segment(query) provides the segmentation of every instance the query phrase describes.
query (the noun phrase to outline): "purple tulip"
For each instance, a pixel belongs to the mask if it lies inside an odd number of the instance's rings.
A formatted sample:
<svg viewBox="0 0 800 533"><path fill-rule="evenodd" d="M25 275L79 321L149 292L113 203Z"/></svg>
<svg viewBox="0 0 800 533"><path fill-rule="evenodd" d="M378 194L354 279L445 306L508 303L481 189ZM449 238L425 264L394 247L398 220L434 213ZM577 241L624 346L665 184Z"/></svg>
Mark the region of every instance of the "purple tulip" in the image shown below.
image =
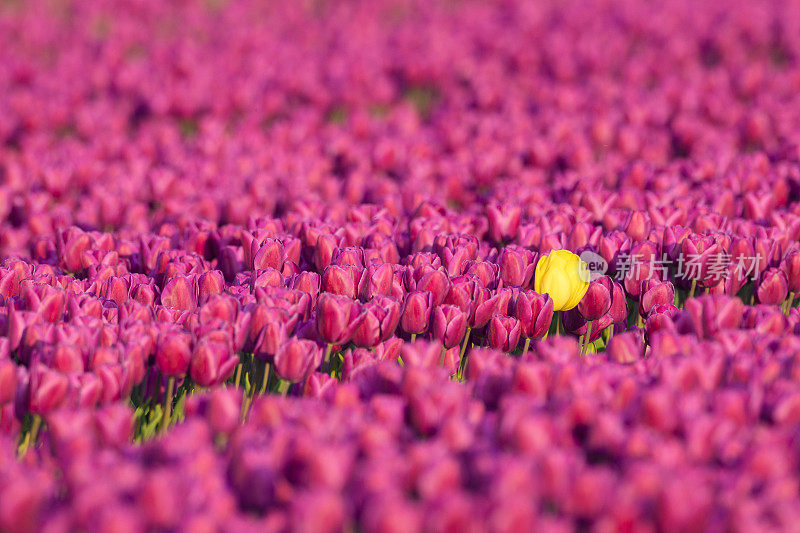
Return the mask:
<svg viewBox="0 0 800 533"><path fill-rule="evenodd" d="M675 299L675 293L673 285L668 281L661 281L650 279L642 282L639 293L639 312L641 316L646 317L654 307L673 304Z"/></svg>
<svg viewBox="0 0 800 533"><path fill-rule="evenodd" d="M519 229L522 211L520 206L494 205L488 207L486 211L489 224L489 236L494 242L498 243L511 240L516 237Z"/></svg>
<svg viewBox="0 0 800 533"><path fill-rule="evenodd" d="M514 316L519 320L522 336L531 339L537 339L541 338L548 332L553 316L553 303L549 295L541 295L533 291L520 291L515 296L509 309Z"/></svg>
<svg viewBox="0 0 800 533"><path fill-rule="evenodd" d="M516 349L521 332L521 323L516 319L508 316L496 315L491 318L488 327L487 338L490 347L506 352L510 352Z"/></svg>
<svg viewBox="0 0 800 533"><path fill-rule="evenodd" d="M30 379L28 386L28 397L27 408L31 413L39 415L47 414L59 407L65 399L68 391L69 386L67 377L59 372L51 370L41 364L36 364L31 368Z"/></svg>
<svg viewBox="0 0 800 533"><path fill-rule="evenodd" d="M390 297L378 297L361 306L361 311L353 323L353 333L352 340L355 345L361 347L373 347L391 337L396 329L400 319L400 304Z"/></svg>
<svg viewBox="0 0 800 533"><path fill-rule="evenodd" d="M239 359L232 353L231 346L224 343L204 339L195 344L191 359L189 369L189 374L194 382L203 387L208 387L225 382L233 373Z"/></svg>
<svg viewBox="0 0 800 533"><path fill-rule="evenodd" d="M531 252L523 248L513 247L508 247L503 249L498 260L500 278L505 286L526 288L529 285L533 277L534 269L536 262L536 256Z"/></svg>
<svg viewBox="0 0 800 533"><path fill-rule="evenodd" d="M332 264L326 268L322 277L322 287L323 291L342 296L352 299L356 298L357 281L362 272L356 267L351 265L341 266Z"/></svg>
<svg viewBox="0 0 800 533"><path fill-rule="evenodd" d="M171 332L160 335L156 345L155 359L156 365L159 371L166 377L183 377L188 370L192 352L190 339L187 335L177 332Z"/></svg>
<svg viewBox="0 0 800 533"><path fill-rule="evenodd" d="M292 382L299 382L306 378L315 369L322 363L322 352L317 344L308 340L301 340L291 339L276 353L274 361L275 371L280 378Z"/></svg>
<svg viewBox="0 0 800 533"><path fill-rule="evenodd" d="M317 329L322 340L327 343L339 345L348 342L352 336L353 322L358 314L358 307L355 301L347 297L330 294L322 294L318 300L317 309Z"/></svg>
<svg viewBox="0 0 800 533"><path fill-rule="evenodd" d="M467 314L456 306L452 305L442 305L435 308L433 316L432 327L432 331L433 337L439 340L448 349L458 345L464 337L468 325Z"/></svg>
<svg viewBox="0 0 800 533"><path fill-rule="evenodd" d="M626 332L614 336L609 342L607 349L609 359L619 363L632 363L640 359L643 355L644 350L641 335L637 332Z"/></svg>
<svg viewBox="0 0 800 533"><path fill-rule="evenodd" d="M433 295L428 291L407 293L401 313L400 324L401 329L407 333L415 335L423 333L427 331L431 320L431 315L433 311Z"/></svg>
<svg viewBox="0 0 800 533"><path fill-rule="evenodd" d="M585 295L578 304L577 308L580 313L586 320L593 321L599 319L609 311L612 303L613 285L613 281L607 276L603 276L590 283Z"/></svg>
<svg viewBox="0 0 800 533"><path fill-rule="evenodd" d="M394 275L391 264L385 263L381 264L372 264L365 268L361 275L358 285L357 293L360 298L365 301L379 295L387 296L392 294Z"/></svg>
<svg viewBox="0 0 800 533"><path fill-rule="evenodd" d="M795 251L786 255L781 262L780 268L786 276L787 279L788 291L796 293L800 292L800 251Z"/></svg>
<svg viewBox="0 0 800 533"><path fill-rule="evenodd" d="M195 309L197 303L194 288L190 280L184 276L177 276L167 282L161 294L161 303L166 306L183 311Z"/></svg>
<svg viewBox="0 0 800 533"><path fill-rule="evenodd" d="M759 303L773 305L781 304L786 298L788 294L788 283L786 274L781 270L774 268L770 268L761 274L756 291Z"/></svg>

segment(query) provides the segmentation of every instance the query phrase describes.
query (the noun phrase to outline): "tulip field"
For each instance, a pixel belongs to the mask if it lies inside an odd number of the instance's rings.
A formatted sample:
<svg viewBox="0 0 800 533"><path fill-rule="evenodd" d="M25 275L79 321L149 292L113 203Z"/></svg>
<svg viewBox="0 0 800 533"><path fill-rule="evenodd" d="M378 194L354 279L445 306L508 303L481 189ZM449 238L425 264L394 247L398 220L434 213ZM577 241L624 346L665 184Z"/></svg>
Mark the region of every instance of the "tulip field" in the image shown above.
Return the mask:
<svg viewBox="0 0 800 533"><path fill-rule="evenodd" d="M271 0L0 0L0 532L302 532L306 533L731 532L800 531L800 2L776 0Z"/></svg>

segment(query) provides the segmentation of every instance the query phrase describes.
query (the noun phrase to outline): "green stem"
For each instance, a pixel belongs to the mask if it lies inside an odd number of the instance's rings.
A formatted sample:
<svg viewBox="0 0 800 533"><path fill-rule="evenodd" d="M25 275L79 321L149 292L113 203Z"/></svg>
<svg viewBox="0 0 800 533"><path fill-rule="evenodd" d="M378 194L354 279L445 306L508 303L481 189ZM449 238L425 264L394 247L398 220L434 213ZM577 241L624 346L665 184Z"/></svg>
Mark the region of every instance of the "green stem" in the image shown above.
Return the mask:
<svg viewBox="0 0 800 533"><path fill-rule="evenodd" d="M35 447L39 429L42 421L39 415L33 414L31 421L31 426L25 434L23 440L18 449L18 457L21 458L25 457L29 448L31 447Z"/></svg>
<svg viewBox="0 0 800 533"><path fill-rule="evenodd" d="M240 415L240 422L243 424L246 420L250 405L253 397L249 395L244 395L241 408Z"/></svg>
<svg viewBox="0 0 800 533"><path fill-rule="evenodd" d="M471 327L468 326L466 332L464 340L461 347L460 353L459 366L457 372L457 378L462 379L467 360L466 349L468 344L471 333Z"/></svg>
<svg viewBox="0 0 800 533"><path fill-rule="evenodd" d="M287 394L289 387L292 383L290 381L281 379L278 384L277 391L280 394L285 396Z"/></svg>
<svg viewBox="0 0 800 533"><path fill-rule="evenodd" d="M167 390L165 399L164 410L162 417L161 424L161 432L165 431L169 425L171 416L174 387L175 381L175 377L170 377L168 381Z"/></svg>
<svg viewBox="0 0 800 533"><path fill-rule="evenodd" d="M413 343L416 339L417 335L416 333L412 333L409 341Z"/></svg>
<svg viewBox="0 0 800 533"><path fill-rule="evenodd" d="M269 376L271 372L271 365L265 361L262 368L263 373L262 374L262 378L260 387L259 391L259 395L264 395L267 389L267 385L269 380Z"/></svg>
<svg viewBox="0 0 800 533"><path fill-rule="evenodd" d="M465 354L467 345L470 338L471 332L471 327L467 326L466 333L461 347L460 354L462 360Z"/></svg>
<svg viewBox="0 0 800 533"><path fill-rule="evenodd" d="M555 331L555 335L557 336L561 335L561 316L562 312L560 311L556 311L555 315L554 313L554 318L556 321Z"/></svg>
<svg viewBox="0 0 800 533"><path fill-rule="evenodd" d="M237 365L236 369L234 385L235 385L235 388L239 388L242 370L242 367L241 358L240 361Z"/></svg>
<svg viewBox="0 0 800 533"><path fill-rule="evenodd" d="M524 356L528 353L531 341L531 337L526 337L523 349L522 356Z"/></svg>
<svg viewBox="0 0 800 533"><path fill-rule="evenodd" d="M694 296L696 289L697 284L697 280L695 279L696 280L692 280L690 291L688 297L689 298L695 297Z"/></svg>
<svg viewBox="0 0 800 533"><path fill-rule="evenodd" d="M440 366L444 367L445 356L447 349L444 345L442 348L441 355Z"/></svg>
<svg viewBox="0 0 800 533"><path fill-rule="evenodd" d="M330 356L332 351L332 346L334 346L330 343L327 343L326 349L324 357L324 364L327 366L330 360Z"/></svg>
<svg viewBox="0 0 800 533"><path fill-rule="evenodd" d="M581 344L580 353L581 355L585 355L587 346L591 337L592 329L592 325L593 325L592 321L587 321L587 328L582 340Z"/></svg>
<svg viewBox="0 0 800 533"><path fill-rule="evenodd" d="M39 431L41 426L42 420L41 416L37 415L33 415L32 425L30 432L30 444L35 447Z"/></svg>
<svg viewBox="0 0 800 533"><path fill-rule="evenodd" d="M795 293L794 292L790 292L788 296L788 297L784 303L784 314L788 315L789 314L794 302L795 297Z"/></svg>

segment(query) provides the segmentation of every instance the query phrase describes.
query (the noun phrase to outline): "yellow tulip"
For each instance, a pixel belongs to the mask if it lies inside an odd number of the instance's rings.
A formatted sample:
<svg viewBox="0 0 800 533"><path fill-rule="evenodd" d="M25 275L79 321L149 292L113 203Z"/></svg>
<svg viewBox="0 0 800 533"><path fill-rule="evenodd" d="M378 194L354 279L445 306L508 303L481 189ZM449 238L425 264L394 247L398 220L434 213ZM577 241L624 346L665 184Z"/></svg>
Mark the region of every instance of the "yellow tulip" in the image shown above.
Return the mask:
<svg viewBox="0 0 800 533"><path fill-rule="evenodd" d="M553 250L546 256L540 258L535 269L534 278L534 290L540 294L549 294L553 302L553 311L560 311L572 309L579 303L588 289L590 278L586 263L581 260L579 256L567 250Z"/></svg>

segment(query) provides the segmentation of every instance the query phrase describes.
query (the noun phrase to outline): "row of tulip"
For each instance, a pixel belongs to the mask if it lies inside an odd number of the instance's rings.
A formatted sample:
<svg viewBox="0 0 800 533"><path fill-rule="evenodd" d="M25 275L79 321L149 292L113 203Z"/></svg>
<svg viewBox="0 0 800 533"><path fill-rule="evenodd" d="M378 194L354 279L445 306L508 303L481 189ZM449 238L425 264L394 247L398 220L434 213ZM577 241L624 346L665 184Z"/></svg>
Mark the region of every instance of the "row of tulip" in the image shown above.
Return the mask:
<svg viewBox="0 0 800 533"><path fill-rule="evenodd" d="M0 3L0 531L304 531L713 531L793 530L798 522L800 390L800 152L800 11L795 3L755 0L641 2L568 0L465 2L410 0L347 2L34 0Z"/></svg>

